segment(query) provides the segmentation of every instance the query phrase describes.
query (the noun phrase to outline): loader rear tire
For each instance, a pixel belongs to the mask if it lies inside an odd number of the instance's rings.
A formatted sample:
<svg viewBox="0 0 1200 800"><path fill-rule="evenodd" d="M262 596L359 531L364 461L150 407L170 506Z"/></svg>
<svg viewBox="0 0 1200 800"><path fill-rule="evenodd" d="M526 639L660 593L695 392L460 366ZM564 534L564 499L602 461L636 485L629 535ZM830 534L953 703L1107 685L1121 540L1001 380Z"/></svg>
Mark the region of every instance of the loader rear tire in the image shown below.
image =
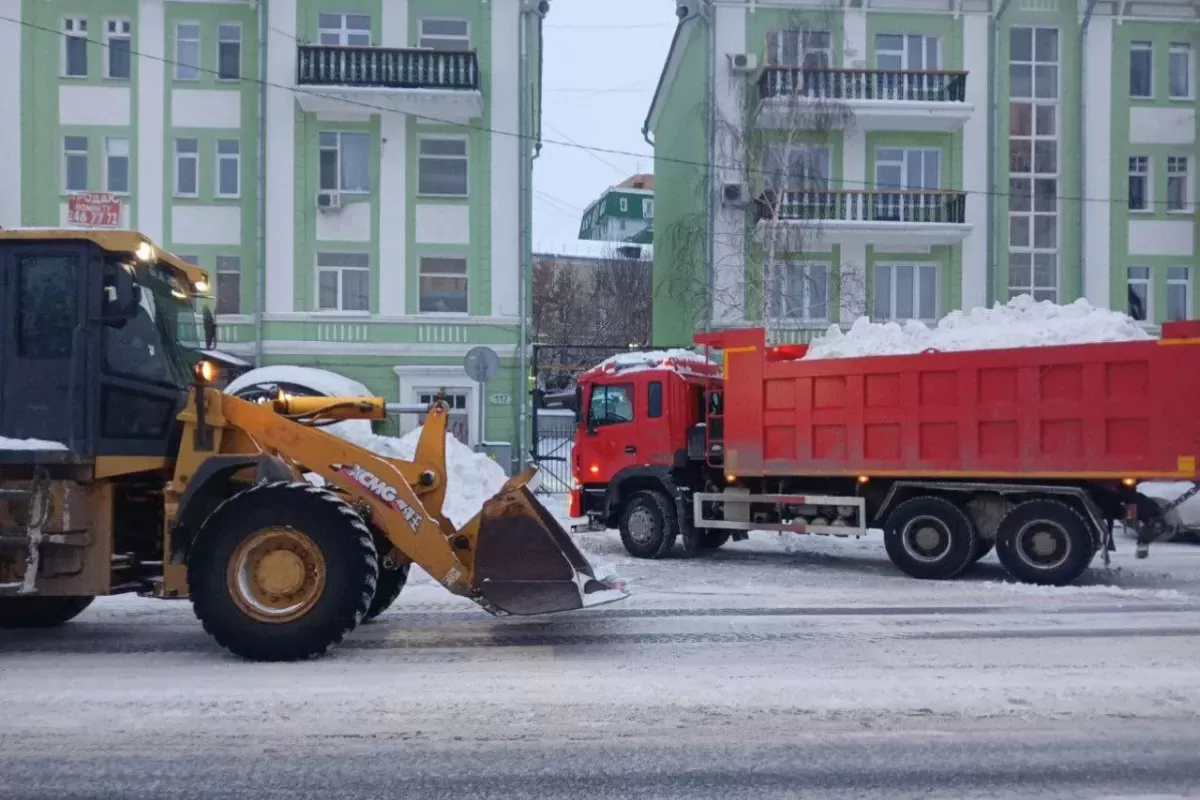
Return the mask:
<svg viewBox="0 0 1200 800"><path fill-rule="evenodd" d="M1034 499L1016 505L1001 521L998 528L996 549L999 560L1012 577L1025 583L1060 586L1069 584L1087 569L1095 554L1096 547L1087 522L1074 508L1059 501L1048 499Z"/></svg>
<svg viewBox="0 0 1200 800"><path fill-rule="evenodd" d="M363 622L372 621L391 606L396 601L407 582L411 565L407 562L395 562L388 554L393 547L386 539L382 540L376 536L376 547L379 554L379 572L376 590Z"/></svg>
<svg viewBox="0 0 1200 800"><path fill-rule="evenodd" d="M634 492L626 502L619 524L622 543L629 554L637 558L658 559L669 553L674 546L679 529L674 504L665 493L649 490Z"/></svg>
<svg viewBox="0 0 1200 800"><path fill-rule="evenodd" d="M0 597L0 629L40 629L56 627L76 617L92 604L94 597L88 596L70 596L58 597L31 595L33 596Z"/></svg>
<svg viewBox="0 0 1200 800"><path fill-rule="evenodd" d="M934 496L918 496L899 504L889 513L884 526L885 548L893 564L908 575L917 579L943 580L955 577L969 564L976 549L977 532L971 520L961 508L945 498Z"/></svg>
<svg viewBox="0 0 1200 800"><path fill-rule="evenodd" d="M262 483L235 495L217 508L200 529L188 560L189 590L196 616L216 642L238 656L255 661L292 661L322 655L358 626L368 611L377 588L378 560L371 532L356 511L335 494L307 483Z"/></svg>

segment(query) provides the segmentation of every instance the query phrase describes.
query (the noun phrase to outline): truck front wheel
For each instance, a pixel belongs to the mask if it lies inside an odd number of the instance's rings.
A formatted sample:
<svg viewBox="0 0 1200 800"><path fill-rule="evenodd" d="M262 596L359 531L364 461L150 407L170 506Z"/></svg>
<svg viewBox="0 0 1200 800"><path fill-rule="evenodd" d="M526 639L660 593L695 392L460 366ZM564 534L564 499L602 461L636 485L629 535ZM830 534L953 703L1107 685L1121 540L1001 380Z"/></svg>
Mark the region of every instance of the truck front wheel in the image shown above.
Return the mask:
<svg viewBox="0 0 1200 800"><path fill-rule="evenodd" d="M1075 580L1089 565L1095 553L1095 546L1086 521L1074 508L1055 500L1035 499L1017 505L1001 521L998 528L996 549L998 558L1009 574L1022 582L1047 585L1066 585Z"/></svg>
<svg viewBox="0 0 1200 800"><path fill-rule="evenodd" d="M678 525L674 506L670 499L662 492L643 490L634 493L628 498L620 519L620 533L623 545L629 554L638 558L656 559L665 556L674 546L678 531Z"/></svg>
<svg viewBox="0 0 1200 800"><path fill-rule="evenodd" d="M884 528L885 546L890 559L897 568L914 578L940 580L952 578L968 566L975 551L976 531L971 521L962 509L946 499L934 496L920 496L908 500L895 507L888 516Z"/></svg>

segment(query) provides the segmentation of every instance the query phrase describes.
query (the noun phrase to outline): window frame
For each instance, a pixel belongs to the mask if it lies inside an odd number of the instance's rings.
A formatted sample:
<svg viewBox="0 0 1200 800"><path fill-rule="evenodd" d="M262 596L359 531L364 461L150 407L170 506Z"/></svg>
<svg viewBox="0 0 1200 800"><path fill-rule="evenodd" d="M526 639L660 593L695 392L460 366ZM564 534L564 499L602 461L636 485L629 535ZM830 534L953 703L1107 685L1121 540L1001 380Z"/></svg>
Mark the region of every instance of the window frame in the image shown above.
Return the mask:
<svg viewBox="0 0 1200 800"><path fill-rule="evenodd" d="M175 23L175 63L173 73L173 80L191 82L199 81L203 73L202 55L203 37L203 26L199 21L182 20ZM195 58L197 63L193 65L185 61L180 51L180 42L193 42L195 46ZM183 38L180 34L180 29L185 26L193 26L196 30L196 38ZM180 74L180 67L185 67L195 70L195 74L189 77Z"/></svg>
<svg viewBox="0 0 1200 800"><path fill-rule="evenodd" d="M832 282L833 267L831 262L816 260L791 260L783 259L767 265L765 315L769 322L796 325L825 324L831 322ZM782 269L789 270L799 268L803 273L803 292L800 304L800 313L795 315L789 313L790 308L783 305L790 302L784 294L774 292L773 288L777 278L777 271ZM823 316L810 315L809 311L814 304L810 295L812 281L807 272L815 268L823 269L825 274L825 296L822 304L825 311ZM772 312L770 300L774 297L778 297L780 304L779 313Z"/></svg>
<svg viewBox="0 0 1200 800"><path fill-rule="evenodd" d="M637 421L635 384L631 382L625 382L614 384L593 384L588 396L587 429L591 429L616 425L632 424ZM610 419L606 416L602 419L596 419L594 413L597 390L602 390L605 395L615 389L624 391L625 397L628 402L631 414L630 419Z"/></svg>
<svg viewBox="0 0 1200 800"><path fill-rule="evenodd" d="M471 303L470 293L471 287L470 264L469 256L459 253L454 254L429 252L421 254L418 258L417 287L417 313L423 316L464 317L469 315ZM422 281L424 277L459 279L465 281L464 293L466 309L462 311L426 311L422 309L423 295ZM426 272L424 266L425 260L447 260L462 261L464 270L460 273L440 272Z"/></svg>
<svg viewBox="0 0 1200 800"><path fill-rule="evenodd" d="M418 136L416 158L417 156L417 196L424 197L458 199L470 199L471 182L470 177L471 162L470 145L470 137L466 135L444 134L423 134ZM464 177L464 190L462 194L437 193L424 191L421 185L422 162L427 159L442 161L463 161L466 167ZM432 155L426 155L422 153L422 144L427 141L457 142L463 144L463 156L452 156L436 154Z"/></svg>
<svg viewBox="0 0 1200 800"><path fill-rule="evenodd" d="M317 20L317 44L324 46L355 47L370 47L374 44L373 29L373 21L370 13L358 11L332 10L319 10ZM366 18L367 24L366 29L349 28L347 24L350 16ZM321 16L338 16L340 27L335 28L322 27ZM365 31L367 43L351 43L349 39L351 35L360 35ZM322 41L322 37L327 34L337 35L338 43L329 43Z"/></svg>
<svg viewBox="0 0 1200 800"><path fill-rule="evenodd" d="M941 306L941 266L939 262L916 261L897 261L886 260L876 262L872 268L871 280L872 298L872 312L871 316L872 320L903 322L911 320L926 322L936 322L940 317L939 310ZM913 306L916 315L911 317L901 317L897 315L897 299L898 285L896 267L910 267L913 274L912 296ZM878 272L884 268L889 269L888 286L888 315L882 318L874 313L878 298ZM933 292L933 307L931 316L920 315L922 276L932 270Z"/></svg>
<svg viewBox="0 0 1200 800"><path fill-rule="evenodd" d="M224 139L219 138L214 141L214 198L221 199L239 199L241 195L241 142L240 138ZM222 192L222 161L234 160L236 166L234 176L235 174L236 187L233 193ZM221 153L221 144L231 142L236 145L237 150L235 154Z"/></svg>
<svg viewBox="0 0 1200 800"><path fill-rule="evenodd" d="M768 145L764 154L764 182L766 186L780 193L817 192L827 190L831 182L834 168L832 146L824 143L794 143L792 144L774 144ZM804 153L808 166L817 163L812 159L813 154L824 153L824 174L806 171L800 176L793 175L791 169L794 153ZM777 175L773 170L772 160L786 169L783 185L774 185ZM791 188L794 180L801 183L800 188ZM784 155L782 162L779 154Z"/></svg>
<svg viewBox="0 0 1200 800"><path fill-rule="evenodd" d="M1175 215L1192 213L1194 205L1193 174L1192 157L1184 154L1172 154L1167 156L1165 166L1167 178L1165 201L1166 213ZM1172 207L1171 191L1172 181L1181 177L1183 178L1183 192L1182 205L1178 207ZM1181 173L1172 171L1172 162L1178 163L1181 160L1185 170Z"/></svg>
<svg viewBox="0 0 1200 800"><path fill-rule="evenodd" d="M658 419L662 417L664 412L664 381L649 381L647 385L646 414L647 419Z"/></svg>
<svg viewBox="0 0 1200 800"><path fill-rule="evenodd" d="M1153 157L1149 155L1129 155L1128 177L1131 181L1135 177L1140 177L1144 180L1143 199L1143 207L1135 208L1132 202L1132 186L1127 187L1127 208L1130 213L1141 214L1153 213L1154 209L1153 192ZM1144 171L1135 172L1132 163L1136 159L1145 160L1145 167Z"/></svg>
<svg viewBox="0 0 1200 800"><path fill-rule="evenodd" d="M1148 266L1134 264L1126 267L1126 282L1127 292L1126 313L1140 325L1151 325L1154 321L1154 290L1153 269ZM1135 285L1143 287L1144 293L1144 299L1143 318L1139 320L1131 313L1132 309L1129 307L1128 298ZM1133 270L1145 270L1145 276L1134 278Z"/></svg>
<svg viewBox="0 0 1200 800"><path fill-rule="evenodd" d="M317 135L318 153L317 175L318 181L318 192L337 192L344 195L367 196L373 192L373 186L370 180L371 176L372 134L366 131L350 130L335 130L320 130ZM364 173L367 177L367 188L356 188L350 189L344 188L344 177L346 172L343 168L346 149L343 146L343 139L347 136L363 137L366 144L365 152L366 166ZM328 150L334 150L337 175L336 180L337 186L330 188L322 185L321 164L321 153ZM334 148L323 144L321 140L324 135L332 135L336 137Z"/></svg>
<svg viewBox="0 0 1200 800"><path fill-rule="evenodd" d="M1166 272L1164 297L1166 304L1162 321L1172 321L1189 320L1194 317L1193 304L1193 267L1185 265L1168 266ZM1185 302L1184 315L1176 320L1170 317L1171 298L1170 293L1172 287L1184 285L1185 293ZM1182 280L1171 277L1171 270L1181 269L1185 271L1186 278Z"/></svg>
<svg viewBox="0 0 1200 800"><path fill-rule="evenodd" d="M242 74L244 54L244 30L241 22L233 21L218 21L216 28L216 59L215 80L222 82L236 82L242 80ZM222 47L228 44L237 44L237 74L231 77L223 74L222 69ZM236 42L223 38L222 28L236 28L238 33Z"/></svg>
<svg viewBox="0 0 1200 800"><path fill-rule="evenodd" d="M174 162L173 198L194 199L199 197L200 179L200 140L196 137L176 137L173 144ZM194 190L190 193L182 191L180 187L180 164L184 159L194 161ZM193 152L181 153L179 146L181 142L194 142L197 147Z"/></svg>
<svg viewBox="0 0 1200 800"><path fill-rule="evenodd" d="M60 79L76 80L89 78L89 52L90 51L87 26L88 22L88 16L63 16L60 21L60 29L62 41L60 49ZM82 39L84 55L83 65L84 69L81 74L71 74L68 70L70 61L69 54L69 46L72 39Z"/></svg>
<svg viewBox="0 0 1200 800"><path fill-rule="evenodd" d="M832 30L816 28L772 28L764 34L764 60L766 66L772 66L826 70L834 68L835 64ZM789 36L795 40L795 53L799 63L793 64L785 63L788 50L786 40ZM808 47L807 40L810 35L815 36L823 35L828 37L828 44L823 47ZM810 65L807 63L809 54L816 56L824 56L822 63ZM772 42L774 36L774 47Z"/></svg>
<svg viewBox="0 0 1200 800"><path fill-rule="evenodd" d="M221 254L216 256L213 270L214 286L216 293L214 313L218 315L237 315L241 313L241 297L242 259L240 254ZM222 309L222 301L224 294L220 291L221 275L237 275L237 291L234 297L235 309L231 311L227 309ZM230 259L236 262L236 269L229 269Z"/></svg>
<svg viewBox="0 0 1200 800"><path fill-rule="evenodd" d="M417 29L417 47L444 52L469 52L471 43L471 25L468 19L457 17L431 16L419 18ZM451 22L464 24L467 33L462 37L443 34L425 34L425 23L430 22ZM428 39L447 43L462 41L463 45L461 48L442 48L425 44Z"/></svg>
<svg viewBox="0 0 1200 800"><path fill-rule="evenodd" d="M943 70L943 44L941 36L919 32L906 32L876 31L874 40L875 68L879 71L913 71L938 72ZM913 67L908 46L911 37L920 37L922 46L922 67ZM896 50L879 47L879 40L881 36L889 36L900 37L902 41L901 50ZM901 66L897 68L879 66L879 58L882 53L891 56L899 55L901 62ZM937 65L932 67L927 64L928 50L928 44L931 39L934 43Z"/></svg>
<svg viewBox="0 0 1200 800"><path fill-rule="evenodd" d="M314 258L314 313L329 315L354 316L368 316L371 312L371 254L364 252L326 250L316 252ZM367 273L367 307L363 309L345 309L344 273L348 271L361 271ZM337 276L337 305L333 308L321 308L320 281L322 272L335 272ZM351 256L365 259L366 266L348 265L321 265L322 256Z"/></svg>
<svg viewBox="0 0 1200 800"><path fill-rule="evenodd" d="M1130 41L1129 51L1130 55L1129 80L1128 94L1131 99L1142 100L1153 100L1156 95L1156 57L1153 42L1141 40ZM1149 86L1147 94L1134 94L1134 73L1133 56L1134 52L1145 52L1149 54Z"/></svg>
<svg viewBox="0 0 1200 800"><path fill-rule="evenodd" d="M132 81L134 66L132 47L132 21L126 17L111 17L105 19L105 51L103 75L107 81ZM113 40L124 40L129 44L125 52L128 59L129 74L124 76L117 76L112 74L112 59L119 50L113 46ZM111 29L114 24L120 27L125 26L128 30L113 32Z"/></svg>
<svg viewBox="0 0 1200 800"><path fill-rule="evenodd" d="M90 180L90 139L87 135L71 134L60 136L62 159L61 163L62 175L62 193L68 195L76 193L90 191L88 187ZM85 182L84 188L71 188L69 184L70 171L69 166L71 157L83 157ZM83 150L68 149L67 139L81 139L85 142Z"/></svg>
<svg viewBox="0 0 1200 800"><path fill-rule="evenodd" d="M129 137L105 137L103 146L104 156L102 163L102 183L105 192L119 196L127 196L131 194L133 161L131 143ZM110 152L110 145L115 142L125 142L125 167L126 189L122 191L114 190L110 182L111 176L110 163L112 158L118 158L122 156L116 156Z"/></svg>
<svg viewBox="0 0 1200 800"><path fill-rule="evenodd" d="M1190 43L1182 42L1173 42L1169 44L1168 59L1168 99L1175 101L1195 101L1195 65L1193 49ZM1185 56L1186 64L1184 76L1187 82L1187 92L1183 94L1175 94L1173 86L1173 66L1175 57L1181 53Z"/></svg>

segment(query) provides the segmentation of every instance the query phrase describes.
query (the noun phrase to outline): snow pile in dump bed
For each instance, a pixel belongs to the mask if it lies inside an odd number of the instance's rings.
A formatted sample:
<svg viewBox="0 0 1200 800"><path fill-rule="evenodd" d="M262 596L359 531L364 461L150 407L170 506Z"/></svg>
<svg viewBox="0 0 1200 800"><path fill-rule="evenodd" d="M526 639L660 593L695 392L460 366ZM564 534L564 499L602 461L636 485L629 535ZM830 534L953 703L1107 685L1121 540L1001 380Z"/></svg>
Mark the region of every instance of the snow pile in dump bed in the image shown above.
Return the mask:
<svg viewBox="0 0 1200 800"><path fill-rule="evenodd" d="M1048 301L1035 302L1029 295L1021 295L1002 305L998 303L990 309L978 307L967 311L955 311L942 318L932 330L921 321L875 323L861 316L846 334L833 325L824 337L812 342L805 359L840 358L918 353L930 349L942 351L962 351L1143 340L1153 338L1127 314L1092 306L1083 298L1068 305L1057 305Z"/></svg>
<svg viewBox="0 0 1200 800"><path fill-rule="evenodd" d="M691 373L690 365L698 367L713 364L703 354L684 349L667 349L669 350L633 351L617 354L600 363L593 370L598 371L607 368L618 369L625 373L642 369L669 368L682 374Z"/></svg>
<svg viewBox="0 0 1200 800"><path fill-rule="evenodd" d="M481 509L485 501L498 492L507 478L503 469L488 456L474 452L451 434L446 435L447 492L442 513L457 526L463 525ZM406 461L414 460L421 427L399 438L383 436L374 433L367 421L348 421L329 426L325 430L383 456Z"/></svg>
<svg viewBox="0 0 1200 800"><path fill-rule="evenodd" d="M46 450L61 451L67 449L66 445L58 442L38 439L16 439L5 437L0 437L0 450L23 450L27 451L36 450Z"/></svg>

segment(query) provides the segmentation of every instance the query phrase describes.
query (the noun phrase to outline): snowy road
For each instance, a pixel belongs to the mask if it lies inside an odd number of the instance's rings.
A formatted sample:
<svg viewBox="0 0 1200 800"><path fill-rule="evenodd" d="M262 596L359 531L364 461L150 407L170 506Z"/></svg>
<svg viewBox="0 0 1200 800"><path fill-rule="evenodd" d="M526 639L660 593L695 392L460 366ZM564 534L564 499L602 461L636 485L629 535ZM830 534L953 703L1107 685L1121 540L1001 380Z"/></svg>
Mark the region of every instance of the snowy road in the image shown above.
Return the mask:
<svg viewBox="0 0 1200 800"><path fill-rule="evenodd" d="M623 604L553 618L494 620L425 580L408 588L396 608L358 631L328 659L305 664L255 665L235 661L209 643L185 604L116 597L102 602L55 633L7 632L0 642L0 796L26 798L456 797L502 798L1055 797L1200 796L1200 546L1161 545L1142 563L1120 554L1116 572L1093 571L1080 588L1040 589L1006 584L990 558L962 580L938 585L902 578L888 565L878 541L779 540L763 534L698 561L633 562L611 535L584 536L584 544L627 578L636 594Z"/></svg>

